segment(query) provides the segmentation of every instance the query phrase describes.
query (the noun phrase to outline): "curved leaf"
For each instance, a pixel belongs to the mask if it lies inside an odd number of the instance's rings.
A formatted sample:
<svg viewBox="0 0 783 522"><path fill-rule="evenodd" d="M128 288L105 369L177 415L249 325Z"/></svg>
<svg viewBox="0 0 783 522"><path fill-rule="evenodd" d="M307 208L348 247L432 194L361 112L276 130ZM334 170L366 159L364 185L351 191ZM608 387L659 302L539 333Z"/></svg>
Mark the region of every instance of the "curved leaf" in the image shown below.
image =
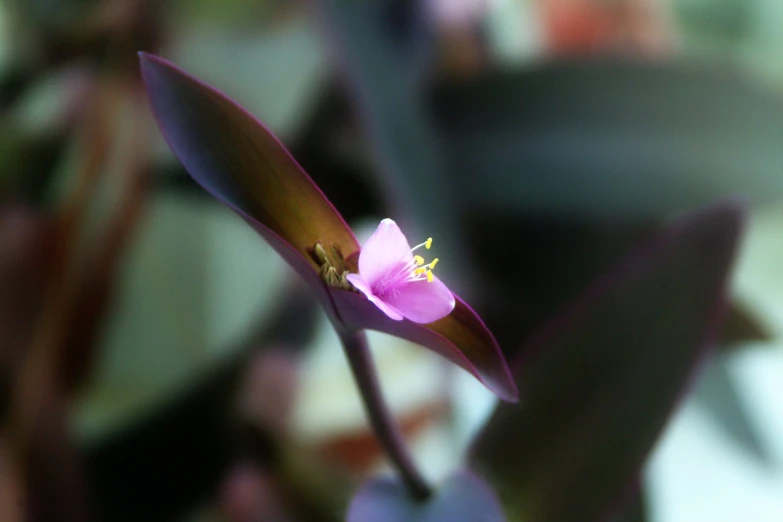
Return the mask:
<svg viewBox="0 0 783 522"><path fill-rule="evenodd" d="M469 372L500 398L505 400L514 402L518 400L518 393L505 359L494 337L474 311L462 300L456 296L456 308L447 316L430 324L418 324L407 320L397 321L391 319L364 297L358 294L333 288L331 294L343 323L349 328L375 330L402 338L429 348Z"/></svg>
<svg viewBox="0 0 783 522"><path fill-rule="evenodd" d="M628 486L656 439L694 369L717 330L717 317L724 307L726 279L734 258L744 210L736 204L723 204L677 221L643 250L630 257L618 270L599 282L530 344L514 375L525 403L520 407L501 404L475 443L473 461L496 485L510 512L521 519L547 522L600 520Z"/></svg>
<svg viewBox="0 0 783 522"><path fill-rule="evenodd" d="M318 268L307 252L319 241L339 246L346 256L360 249L356 239L344 220L271 131L229 98L158 57L140 52L141 70L154 113L167 143L188 172L204 189L236 212L260 233L306 280L319 289L319 295L324 300L323 286L316 272Z"/></svg>
<svg viewBox="0 0 783 522"><path fill-rule="evenodd" d="M481 77L441 85L430 94L431 106L451 168L454 186L466 207L557 212L569 215L660 217L672 211L687 210L740 192L756 203L783 198L783 147L783 105L777 97L727 71L692 64L622 60L562 60L521 70L494 72Z"/></svg>
<svg viewBox="0 0 783 522"><path fill-rule="evenodd" d="M347 514L346 522L502 522L506 520L495 494L485 481L475 474L467 471L461 471L449 477L429 501L421 502L412 499L402 483L393 478L383 477L372 479L360 489L352 501Z"/></svg>

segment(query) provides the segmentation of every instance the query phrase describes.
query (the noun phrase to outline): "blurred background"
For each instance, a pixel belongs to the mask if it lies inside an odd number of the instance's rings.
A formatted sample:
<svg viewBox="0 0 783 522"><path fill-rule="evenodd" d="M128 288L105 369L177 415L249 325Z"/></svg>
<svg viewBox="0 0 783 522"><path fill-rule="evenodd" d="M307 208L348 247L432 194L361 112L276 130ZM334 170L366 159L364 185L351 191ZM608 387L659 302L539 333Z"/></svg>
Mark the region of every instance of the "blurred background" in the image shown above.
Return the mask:
<svg viewBox="0 0 783 522"><path fill-rule="evenodd" d="M138 73L137 50L159 54L239 101L278 134L363 240L383 217L394 217L422 237L434 236L445 280L472 300L510 359L536 330L661 224L684 211L736 194L747 198L753 212L732 282L732 302L716 355L706 361L647 464L635 520L664 522L783 521L783 115L783 2L772 0L387 0L341 10L337 1L232 0L1 0L0 10L0 520L81 520L286 521L339 520L357 481L384 466L334 332L291 270L253 231L194 184L168 150L151 116ZM382 334L369 334L386 393L426 475L435 482L454 468L496 400L478 382L426 351Z"/></svg>

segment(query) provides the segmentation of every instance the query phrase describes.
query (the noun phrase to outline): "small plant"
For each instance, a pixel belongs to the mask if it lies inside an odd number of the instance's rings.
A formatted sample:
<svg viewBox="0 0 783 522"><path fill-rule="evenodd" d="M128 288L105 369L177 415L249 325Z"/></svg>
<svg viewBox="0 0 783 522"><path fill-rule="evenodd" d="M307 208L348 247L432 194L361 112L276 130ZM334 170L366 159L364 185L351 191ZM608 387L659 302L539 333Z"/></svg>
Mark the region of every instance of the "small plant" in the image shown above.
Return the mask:
<svg viewBox="0 0 783 522"><path fill-rule="evenodd" d="M150 101L164 137L189 174L206 190L245 220L299 273L322 304L343 345L376 435L398 471L399 479L375 478L359 490L346 513L350 522L423 521L595 521L611 514L635 476L705 348L709 347L724 304L725 281L731 266L744 212L741 204L729 201L677 219L597 283L562 314L538 332L509 367L494 337L477 314L431 272L439 260L426 263L414 250L430 246L430 239L412 249L395 221L386 218L362 248L344 220L277 138L265 127L230 99L160 58L141 53L141 66ZM363 330L387 332L431 349L467 370L503 400L453 475L436 489L425 481L410 457L381 396Z"/></svg>

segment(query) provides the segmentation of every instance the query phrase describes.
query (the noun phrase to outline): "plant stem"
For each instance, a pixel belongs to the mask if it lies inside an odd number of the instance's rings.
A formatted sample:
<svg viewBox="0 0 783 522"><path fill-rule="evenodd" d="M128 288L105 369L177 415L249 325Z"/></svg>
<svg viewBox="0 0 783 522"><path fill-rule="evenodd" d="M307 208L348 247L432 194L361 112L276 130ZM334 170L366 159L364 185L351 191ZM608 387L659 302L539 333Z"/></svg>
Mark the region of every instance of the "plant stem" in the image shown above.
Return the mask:
<svg viewBox="0 0 783 522"><path fill-rule="evenodd" d="M415 465L406 446L399 430L394 422L383 398L372 357L367 345L366 336L363 332L343 333L338 332L363 400L366 411L375 434L387 455L400 474L405 485L413 497L423 500L430 496L431 489L424 479Z"/></svg>

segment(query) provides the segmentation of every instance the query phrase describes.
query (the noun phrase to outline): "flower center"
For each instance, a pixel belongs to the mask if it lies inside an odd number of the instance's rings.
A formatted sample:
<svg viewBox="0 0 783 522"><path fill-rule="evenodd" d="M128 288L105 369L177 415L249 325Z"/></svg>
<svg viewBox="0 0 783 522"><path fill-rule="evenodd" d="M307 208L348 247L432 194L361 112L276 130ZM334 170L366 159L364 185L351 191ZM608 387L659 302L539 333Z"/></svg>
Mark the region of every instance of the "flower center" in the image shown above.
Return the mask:
<svg viewBox="0 0 783 522"><path fill-rule="evenodd" d="M398 264L376 282L372 289L374 294L382 298L387 297L395 297L399 292L399 287L412 282L423 281L431 283L434 277L432 271L438 262L438 258L433 259L430 263L425 263L424 258L419 255L414 255L410 261L405 262L401 259ZM432 247L432 238L428 238L426 241L414 247L409 251L412 253L423 247L428 250Z"/></svg>

